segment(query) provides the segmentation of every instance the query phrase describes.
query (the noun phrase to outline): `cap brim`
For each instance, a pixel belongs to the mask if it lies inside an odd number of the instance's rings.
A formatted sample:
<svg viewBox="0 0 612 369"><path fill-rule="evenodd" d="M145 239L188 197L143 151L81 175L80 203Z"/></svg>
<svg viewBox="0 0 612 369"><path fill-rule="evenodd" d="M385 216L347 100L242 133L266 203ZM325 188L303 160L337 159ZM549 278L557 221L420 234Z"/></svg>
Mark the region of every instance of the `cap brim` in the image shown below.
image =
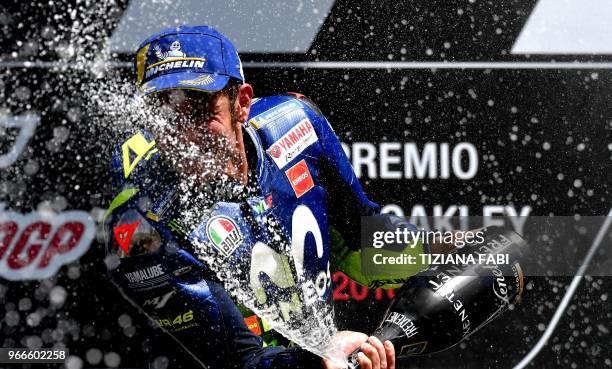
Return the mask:
<svg viewBox="0 0 612 369"><path fill-rule="evenodd" d="M181 73L171 73L157 77L145 83L138 88L137 95L141 97L155 93L163 90L174 89L186 89L199 90L205 92L214 92L222 90L227 84L230 78L229 76L223 75L204 73L183 72Z"/></svg>

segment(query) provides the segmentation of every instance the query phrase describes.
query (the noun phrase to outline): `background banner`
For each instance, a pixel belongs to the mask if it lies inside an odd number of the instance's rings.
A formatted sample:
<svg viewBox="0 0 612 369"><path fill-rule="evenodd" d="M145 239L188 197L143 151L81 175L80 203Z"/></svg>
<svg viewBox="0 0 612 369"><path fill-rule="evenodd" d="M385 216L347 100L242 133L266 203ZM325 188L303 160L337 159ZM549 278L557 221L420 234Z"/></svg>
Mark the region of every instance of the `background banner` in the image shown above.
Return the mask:
<svg viewBox="0 0 612 369"><path fill-rule="evenodd" d="M484 1L450 2L446 1L356 2L347 0L302 2L128 1L104 2L27 2L0 5L0 301L0 347L54 347L70 349L67 367L193 368L195 362L127 303L106 279L100 222L111 200L110 155L113 146L107 126L95 126L96 117L114 113L97 104L109 91L107 86L133 80L131 59L139 41L158 30L183 23L213 25L235 42L243 61L246 80L254 86L256 97L296 91L312 99L332 124L367 194L387 212L402 216L598 216L601 221L582 240L573 266L584 269L583 278L548 276L529 277L522 302L459 345L443 353L400 361L399 368L512 368L522 360L533 367L612 367L609 339L612 317L608 299L612 282L599 271L592 274L583 259L590 249L610 257L612 241L606 216L612 206L610 171L612 160L612 32L609 26L612 4L602 1ZM333 274L335 307L339 326L371 332L393 296L393 290L367 290L339 272ZM23 237L22 248L33 247L28 235L37 229L48 229L48 237L40 241L41 251L14 258L2 254ZM39 280L22 280L7 268L35 270ZM543 337L547 343L535 356L529 354Z"/></svg>

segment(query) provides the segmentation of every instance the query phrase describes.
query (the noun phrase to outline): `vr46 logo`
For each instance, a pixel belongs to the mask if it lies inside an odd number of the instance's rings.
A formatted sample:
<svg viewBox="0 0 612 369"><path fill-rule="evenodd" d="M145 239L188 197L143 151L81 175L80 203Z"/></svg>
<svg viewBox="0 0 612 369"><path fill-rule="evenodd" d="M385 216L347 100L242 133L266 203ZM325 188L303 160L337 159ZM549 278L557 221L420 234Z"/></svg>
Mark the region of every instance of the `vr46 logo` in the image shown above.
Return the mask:
<svg viewBox="0 0 612 369"><path fill-rule="evenodd" d="M158 326L162 328L178 328L175 327L191 321L194 319L192 309L190 311L180 314L173 318L169 317L168 318L156 319Z"/></svg>

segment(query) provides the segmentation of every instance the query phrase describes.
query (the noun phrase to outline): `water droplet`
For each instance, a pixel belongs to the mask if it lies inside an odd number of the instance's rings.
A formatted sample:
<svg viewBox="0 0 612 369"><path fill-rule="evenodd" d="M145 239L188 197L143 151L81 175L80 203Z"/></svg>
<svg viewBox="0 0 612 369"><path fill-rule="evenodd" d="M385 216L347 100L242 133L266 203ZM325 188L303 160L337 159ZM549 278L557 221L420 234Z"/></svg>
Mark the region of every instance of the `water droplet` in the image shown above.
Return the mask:
<svg viewBox="0 0 612 369"><path fill-rule="evenodd" d="M67 297L67 293L66 289L61 286L54 286L49 293L49 295L50 301L52 305L60 306L63 305Z"/></svg>
<svg viewBox="0 0 612 369"><path fill-rule="evenodd" d="M89 364L95 365L99 364L102 360L103 356L102 351L96 348L90 348L86 353L86 359Z"/></svg>
<svg viewBox="0 0 612 369"><path fill-rule="evenodd" d="M104 364L108 366L109 367L118 367L121 361L121 359L120 355L115 352L110 352L104 355Z"/></svg>
<svg viewBox="0 0 612 369"><path fill-rule="evenodd" d="M71 355L72 356L69 356L65 363L66 369L82 369L83 365L83 361L80 357Z"/></svg>

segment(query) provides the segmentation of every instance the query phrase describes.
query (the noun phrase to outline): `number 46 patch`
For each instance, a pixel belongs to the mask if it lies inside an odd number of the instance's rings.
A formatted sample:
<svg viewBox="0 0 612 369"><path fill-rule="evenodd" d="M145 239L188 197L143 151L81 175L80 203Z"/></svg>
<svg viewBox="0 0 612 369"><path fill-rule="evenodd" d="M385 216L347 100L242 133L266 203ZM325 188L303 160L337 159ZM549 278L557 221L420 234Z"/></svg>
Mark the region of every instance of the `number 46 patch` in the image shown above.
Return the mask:
<svg viewBox="0 0 612 369"><path fill-rule="evenodd" d="M189 322L193 320L194 318L192 309L190 311L180 314L173 318L171 316L166 318L156 319L158 326L163 328L166 327L172 327L177 325L181 325Z"/></svg>
<svg viewBox="0 0 612 369"><path fill-rule="evenodd" d="M122 144L122 160L123 164L124 178L128 178L131 173L142 159L149 160L152 155L159 151L155 146L156 140L148 141L141 132L139 132L131 137Z"/></svg>

